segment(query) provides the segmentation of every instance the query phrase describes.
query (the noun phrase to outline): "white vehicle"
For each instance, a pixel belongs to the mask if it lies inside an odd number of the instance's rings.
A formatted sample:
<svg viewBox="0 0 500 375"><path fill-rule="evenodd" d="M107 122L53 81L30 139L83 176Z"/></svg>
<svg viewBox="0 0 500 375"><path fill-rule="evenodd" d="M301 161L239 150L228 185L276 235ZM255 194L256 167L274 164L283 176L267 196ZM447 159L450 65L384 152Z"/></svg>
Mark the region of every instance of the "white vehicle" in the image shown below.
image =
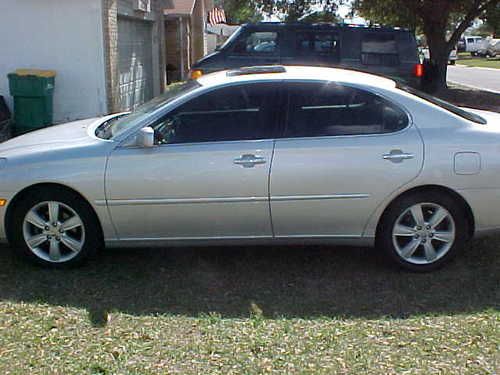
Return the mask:
<svg viewBox="0 0 500 375"><path fill-rule="evenodd" d="M430 52L428 47L426 47L420 49L421 62L428 61L430 60ZM455 64L458 59L457 47L450 52L448 63L451 65L455 65Z"/></svg>
<svg viewBox="0 0 500 375"><path fill-rule="evenodd" d="M480 48L483 42L484 38L480 36L466 36L461 39L465 45L465 50L466 52L470 52L472 56L476 56L478 51Z"/></svg>
<svg viewBox="0 0 500 375"><path fill-rule="evenodd" d="M500 39L496 39L488 38L483 41L483 42L477 53L479 56L488 57L495 57L500 54Z"/></svg>

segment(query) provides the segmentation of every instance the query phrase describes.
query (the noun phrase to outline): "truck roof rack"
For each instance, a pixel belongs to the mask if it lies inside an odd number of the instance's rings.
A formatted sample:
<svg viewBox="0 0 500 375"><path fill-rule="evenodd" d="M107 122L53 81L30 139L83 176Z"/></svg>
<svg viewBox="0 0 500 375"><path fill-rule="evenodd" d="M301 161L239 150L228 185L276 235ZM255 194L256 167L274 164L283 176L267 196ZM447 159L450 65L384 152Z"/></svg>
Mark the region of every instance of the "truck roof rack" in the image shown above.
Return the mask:
<svg viewBox="0 0 500 375"><path fill-rule="evenodd" d="M230 70L225 74L229 77L248 75L257 74L283 73L287 72L284 66L274 65L270 65L268 66L261 66L243 67L238 69Z"/></svg>

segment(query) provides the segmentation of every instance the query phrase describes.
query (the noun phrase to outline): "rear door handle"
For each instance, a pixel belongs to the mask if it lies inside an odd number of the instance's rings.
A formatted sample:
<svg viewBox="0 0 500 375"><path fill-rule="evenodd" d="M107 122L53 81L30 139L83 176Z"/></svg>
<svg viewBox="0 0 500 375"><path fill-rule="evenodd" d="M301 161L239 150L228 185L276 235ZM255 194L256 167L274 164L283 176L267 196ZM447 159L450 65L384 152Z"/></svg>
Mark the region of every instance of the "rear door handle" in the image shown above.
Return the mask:
<svg viewBox="0 0 500 375"><path fill-rule="evenodd" d="M266 163L266 159L263 157L257 155L251 154L245 154L243 155L242 155L238 158L234 159L234 164L240 165L244 167L245 168L249 168L253 167L258 164L262 164Z"/></svg>
<svg viewBox="0 0 500 375"><path fill-rule="evenodd" d="M403 161L404 160L412 159L414 158L414 154L409 153L405 153L400 150L391 150L389 154L384 154L383 157L384 160L388 160L395 163L399 163Z"/></svg>

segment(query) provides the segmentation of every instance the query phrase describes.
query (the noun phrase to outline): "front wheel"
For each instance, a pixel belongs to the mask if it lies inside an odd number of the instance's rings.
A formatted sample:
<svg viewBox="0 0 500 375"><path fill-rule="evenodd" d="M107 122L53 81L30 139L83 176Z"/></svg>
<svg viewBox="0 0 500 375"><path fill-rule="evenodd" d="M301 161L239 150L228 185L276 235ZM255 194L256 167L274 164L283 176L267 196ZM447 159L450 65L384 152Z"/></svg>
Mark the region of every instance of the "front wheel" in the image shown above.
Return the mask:
<svg viewBox="0 0 500 375"><path fill-rule="evenodd" d="M417 193L405 197L395 202L388 210L384 216L380 226L377 240L378 244L388 256L400 266L411 271L424 272L435 270L451 260L464 246L468 237L468 225L462 208L449 196L436 193Z"/></svg>
<svg viewBox="0 0 500 375"><path fill-rule="evenodd" d="M24 199L15 207L12 219L11 231L14 250L21 256L44 266L59 267L79 264L96 252L100 244L100 231L91 207L77 195L67 191L38 191Z"/></svg>

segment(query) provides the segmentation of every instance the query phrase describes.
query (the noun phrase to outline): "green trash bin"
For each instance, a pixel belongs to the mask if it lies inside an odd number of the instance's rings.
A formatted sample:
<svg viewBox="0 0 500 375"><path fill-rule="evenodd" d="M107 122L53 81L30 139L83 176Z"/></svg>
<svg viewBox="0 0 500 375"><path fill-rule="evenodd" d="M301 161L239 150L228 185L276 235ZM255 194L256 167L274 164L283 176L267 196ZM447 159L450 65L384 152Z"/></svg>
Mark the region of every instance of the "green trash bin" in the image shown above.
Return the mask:
<svg viewBox="0 0 500 375"><path fill-rule="evenodd" d="M38 70L25 70L19 69L14 73L8 74L10 90L11 95L14 97L14 132L17 134L34 130L51 125L53 121L53 97L56 73L54 71Z"/></svg>

